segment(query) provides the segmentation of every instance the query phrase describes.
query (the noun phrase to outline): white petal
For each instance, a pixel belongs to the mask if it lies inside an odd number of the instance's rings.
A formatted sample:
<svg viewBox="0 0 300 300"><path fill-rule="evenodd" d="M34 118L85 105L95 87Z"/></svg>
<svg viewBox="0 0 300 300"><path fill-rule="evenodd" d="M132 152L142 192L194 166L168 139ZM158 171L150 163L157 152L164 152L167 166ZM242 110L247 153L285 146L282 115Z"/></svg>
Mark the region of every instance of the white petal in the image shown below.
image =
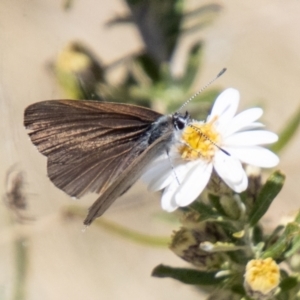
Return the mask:
<svg viewBox="0 0 300 300"><path fill-rule="evenodd" d="M185 179L190 170L194 167L195 164L197 164L197 161L192 161L186 162L175 165L173 171L175 180L176 180L178 186L181 185L181 184Z"/></svg>
<svg viewBox="0 0 300 300"><path fill-rule="evenodd" d="M220 151L218 151L215 156L214 161L214 167L216 171L223 180L229 185L228 182L233 183L231 184L237 185L241 183L243 179L244 173L244 171L241 162L233 156L231 155L227 155L224 153ZM228 152L231 154L229 151Z"/></svg>
<svg viewBox="0 0 300 300"><path fill-rule="evenodd" d="M153 161L147 168L145 173L140 178L148 185L148 189L152 191L157 191L163 189L171 183L171 181L175 180L180 183L183 181L188 171L190 170L192 162L183 161L179 155L173 153L171 157L164 155Z"/></svg>
<svg viewBox="0 0 300 300"><path fill-rule="evenodd" d="M191 162L187 162L176 165L172 171L172 174L173 178L169 185L166 187L163 193L161 201L162 207L165 210L169 212L174 211L178 206L175 201L175 197L185 179L186 179L187 175L192 168L196 165L197 165L198 161L189 161Z"/></svg>
<svg viewBox="0 0 300 300"><path fill-rule="evenodd" d="M192 168L186 176L185 179L180 186L175 196L175 199L178 206L186 206L193 202L200 194L206 186L210 178L212 170L212 163L207 163L203 161L198 161L196 165Z"/></svg>
<svg viewBox="0 0 300 300"><path fill-rule="evenodd" d="M225 136L228 136L233 133L239 131L243 128L250 125L252 123L261 117L264 111L260 108L253 108L244 111L235 116L228 125L226 129Z"/></svg>
<svg viewBox="0 0 300 300"><path fill-rule="evenodd" d="M239 94L238 90L231 88L229 88L222 92L217 98L215 102L210 115L207 120L207 123L216 117L218 117L216 124L218 127L218 124L222 123L222 125L226 124L232 119L235 114L236 113L239 102Z"/></svg>
<svg viewBox="0 0 300 300"><path fill-rule="evenodd" d="M166 156L166 159L160 159L153 162L146 172L142 175L141 179L147 184L148 184L148 190L151 191L157 191L162 189L169 185L173 178L172 166L170 161Z"/></svg>
<svg viewBox="0 0 300 300"><path fill-rule="evenodd" d="M246 131L259 129L265 127L265 125L259 122L254 122L252 123L247 125L239 129L239 131Z"/></svg>
<svg viewBox="0 0 300 300"><path fill-rule="evenodd" d="M253 131L249 131L236 133L226 138L223 142L224 146L252 146L264 144L270 144L275 142L278 140L278 136L274 133L269 131L259 130L255 130Z"/></svg>
<svg viewBox="0 0 300 300"><path fill-rule="evenodd" d="M172 170L168 170L168 172L159 174L159 175L157 178L153 178L152 181L149 182L148 186L148 190L153 191L158 191L165 188L167 186L174 180L174 173Z"/></svg>
<svg viewBox="0 0 300 300"><path fill-rule="evenodd" d="M179 187L178 182L177 183L174 179L168 187L166 187L162 195L161 202L162 209L168 212L171 212L177 209L178 207L178 206L175 201L175 195L178 188Z"/></svg>
<svg viewBox="0 0 300 300"><path fill-rule="evenodd" d="M246 190L248 185L248 178L246 173L243 169L243 174L241 182L237 183L233 183L233 182L224 178L223 179L226 184L233 190L238 193L240 193Z"/></svg>
<svg viewBox="0 0 300 300"><path fill-rule="evenodd" d="M254 147L225 147L226 151L240 159L243 162L252 165L265 168L270 168L275 166L279 163L279 159L278 156L269 150L265 148L257 146L252 146Z"/></svg>
<svg viewBox="0 0 300 300"><path fill-rule="evenodd" d="M157 171L161 172L156 174L158 175L150 181L149 184L148 189L153 191L157 191L164 188L172 182L173 180L177 182L179 187L180 183L184 181L184 179L191 168L193 162L182 162L182 160L172 159L172 164L168 158L167 164L168 163L166 166L166 162L161 162L161 164L165 163L166 167L167 168L163 169L163 165L161 165L161 169Z"/></svg>

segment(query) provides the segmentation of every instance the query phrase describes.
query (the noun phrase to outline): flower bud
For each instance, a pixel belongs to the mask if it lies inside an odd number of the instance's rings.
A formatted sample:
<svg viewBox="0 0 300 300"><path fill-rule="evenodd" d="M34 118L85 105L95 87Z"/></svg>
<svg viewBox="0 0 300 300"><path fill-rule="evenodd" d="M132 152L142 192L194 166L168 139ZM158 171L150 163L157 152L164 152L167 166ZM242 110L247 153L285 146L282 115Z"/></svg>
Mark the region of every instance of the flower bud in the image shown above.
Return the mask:
<svg viewBox="0 0 300 300"><path fill-rule="evenodd" d="M195 229L201 227L200 222L199 223L200 217L201 217L199 213L195 211L191 211L184 213L180 219L181 224L186 228L191 229Z"/></svg>
<svg viewBox="0 0 300 300"><path fill-rule="evenodd" d="M248 295L254 299L258 300L262 300L271 299L274 295L276 291L280 281L280 270L278 265L271 257L264 259L256 259L249 261L246 267L246 271L244 277L244 286L246 291Z"/></svg>
<svg viewBox="0 0 300 300"><path fill-rule="evenodd" d="M193 228L191 229L183 227L178 231L174 233L170 247L171 250L177 255L186 261L191 263L202 270L211 270L220 269L221 266L228 258L226 254L222 252L212 253L200 249L200 244L204 242L210 242L214 243L220 240L226 240L226 236L222 228L214 223L210 222L199 223L199 228Z"/></svg>
<svg viewBox="0 0 300 300"><path fill-rule="evenodd" d="M224 182L214 170L206 188L207 191L212 194L220 196L227 195L232 195L232 191Z"/></svg>
<svg viewBox="0 0 300 300"><path fill-rule="evenodd" d="M261 169L258 167L253 166L249 165L246 165L245 170L248 177L248 186L246 192L247 198L246 196L245 203L247 207L249 211L250 210L251 210L255 202L262 185Z"/></svg>

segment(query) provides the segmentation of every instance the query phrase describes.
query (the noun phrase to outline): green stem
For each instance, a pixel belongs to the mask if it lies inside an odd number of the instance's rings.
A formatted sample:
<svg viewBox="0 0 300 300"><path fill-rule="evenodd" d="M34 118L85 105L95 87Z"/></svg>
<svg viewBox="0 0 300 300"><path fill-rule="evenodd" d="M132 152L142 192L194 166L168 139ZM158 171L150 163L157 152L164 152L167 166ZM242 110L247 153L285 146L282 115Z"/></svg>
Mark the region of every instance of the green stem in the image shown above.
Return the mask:
<svg viewBox="0 0 300 300"><path fill-rule="evenodd" d="M109 221L101 217L94 221L92 226L99 226L109 231L122 237L137 243L144 245L155 247L168 247L171 238L167 237L149 235L130 229L111 221ZM85 210L78 207L71 206L66 208L65 213L73 215L83 217L85 216Z"/></svg>
<svg viewBox="0 0 300 300"><path fill-rule="evenodd" d="M147 235L131 229L125 227L113 222L106 220L102 218L102 219L97 220L95 221L95 225L100 226L106 229L107 230L128 239L141 244L156 247L166 247L168 246L170 242L170 238L168 237L156 236L151 235Z"/></svg>
<svg viewBox="0 0 300 300"><path fill-rule="evenodd" d="M27 238L21 237L20 237L16 239L15 244L15 256L16 268L15 281L12 300L21 300L26 299L26 278L28 266L28 253L26 245L27 241Z"/></svg>

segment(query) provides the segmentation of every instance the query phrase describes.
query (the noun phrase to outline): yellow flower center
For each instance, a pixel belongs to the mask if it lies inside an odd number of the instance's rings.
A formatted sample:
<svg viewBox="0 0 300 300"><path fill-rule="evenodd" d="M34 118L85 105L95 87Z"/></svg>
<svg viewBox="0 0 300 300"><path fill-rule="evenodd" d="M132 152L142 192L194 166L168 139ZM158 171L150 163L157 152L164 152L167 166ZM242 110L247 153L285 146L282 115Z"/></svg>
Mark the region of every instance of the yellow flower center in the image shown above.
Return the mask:
<svg viewBox="0 0 300 300"><path fill-rule="evenodd" d="M259 292L266 295L276 288L278 286L280 279L280 271L278 266L275 261L271 258L267 258L263 260L261 259L257 259L249 261L246 267L245 282L252 292Z"/></svg>
<svg viewBox="0 0 300 300"><path fill-rule="evenodd" d="M216 147L220 141L220 135L215 129L213 124L217 119L213 119L210 123L202 123L204 124L198 123L190 124L183 130L181 138L182 143L179 147L179 152L182 158L186 160L194 160L199 158L203 158L209 161L213 158L215 153Z"/></svg>

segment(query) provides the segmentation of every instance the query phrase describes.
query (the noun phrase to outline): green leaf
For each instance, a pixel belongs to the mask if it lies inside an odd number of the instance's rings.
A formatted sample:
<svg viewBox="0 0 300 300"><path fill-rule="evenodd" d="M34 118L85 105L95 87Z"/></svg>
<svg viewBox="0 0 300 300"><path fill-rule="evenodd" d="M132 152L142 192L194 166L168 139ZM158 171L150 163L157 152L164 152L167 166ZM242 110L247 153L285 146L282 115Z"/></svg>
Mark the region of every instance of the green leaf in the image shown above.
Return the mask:
<svg viewBox="0 0 300 300"><path fill-rule="evenodd" d="M160 72L159 67L156 63L152 58L152 57L146 54L146 53L142 53L144 54L139 55L135 58L136 60L141 66L143 70L153 81L153 82L157 82L161 79L160 76Z"/></svg>
<svg viewBox="0 0 300 300"><path fill-rule="evenodd" d="M291 249L287 252L285 254L286 259L288 257L289 257L299 251L300 247L300 234L299 236L295 236L294 240L293 238Z"/></svg>
<svg viewBox="0 0 300 300"><path fill-rule="evenodd" d="M132 24L133 22L133 20L131 16L129 15L124 15L122 16L118 16L108 20L105 24L108 28L117 25Z"/></svg>
<svg viewBox="0 0 300 300"><path fill-rule="evenodd" d="M218 212L214 211L211 207L203 203L198 201L194 201L189 207L191 209L196 211L200 214L201 218L201 221L212 218L215 218L219 216Z"/></svg>
<svg viewBox="0 0 300 300"><path fill-rule="evenodd" d="M253 237L252 237L254 244L257 244L263 241L263 230L261 226L258 225L253 227Z"/></svg>
<svg viewBox="0 0 300 300"><path fill-rule="evenodd" d="M300 212L298 212L298 214L296 216L294 221L300 224Z"/></svg>
<svg viewBox="0 0 300 300"><path fill-rule="evenodd" d="M182 15L184 6L184 0L160 1L127 0L126 1L136 28L139 32L144 44L144 48L147 54L150 56L159 64L170 61L179 39L181 32Z"/></svg>
<svg viewBox="0 0 300 300"><path fill-rule="evenodd" d="M220 202L220 203L224 209L229 219L234 220L238 220L242 217L243 217L245 211L245 207L241 200L241 198L237 195L225 196L225 195L221 197Z"/></svg>
<svg viewBox="0 0 300 300"><path fill-rule="evenodd" d="M210 194L208 196L209 200L213 207L217 210L220 215L228 217L227 216L227 215L224 209L220 203L220 197L216 195Z"/></svg>
<svg viewBox="0 0 300 300"><path fill-rule="evenodd" d="M197 19L204 15L208 13L217 13L221 11L222 10L222 6L221 5L216 3L212 3L212 4L203 5L203 6L196 8L191 11L185 13L184 16L185 18L189 18L196 17Z"/></svg>
<svg viewBox="0 0 300 300"><path fill-rule="evenodd" d="M191 86L193 83L195 79L199 69L201 68L201 60L203 52L202 50L203 48L202 43L196 43L192 48L189 53L185 71L179 83L182 87L184 90L188 90Z"/></svg>
<svg viewBox="0 0 300 300"><path fill-rule="evenodd" d="M262 188L258 195L257 199L250 214L249 218L249 222L250 226L254 226L261 218L267 211L272 202L278 194L280 191L284 183L285 179L285 175L283 174L279 171L275 171L268 179L264 186Z"/></svg>
<svg viewBox="0 0 300 300"><path fill-rule="evenodd" d="M279 135L279 139L276 143L272 145L270 149L275 152L277 153L281 151L288 143L292 138L296 132L300 124L300 107L296 112L294 116L293 116Z"/></svg>
<svg viewBox="0 0 300 300"><path fill-rule="evenodd" d="M295 223L297 222L291 222L293 223L288 223L283 233L282 234L275 243L265 250L262 255L262 258L266 258L271 257L276 260L277 259L283 259L284 253L285 252L289 249L295 237L299 236L300 232L300 229L299 224Z"/></svg>
<svg viewBox="0 0 300 300"><path fill-rule="evenodd" d="M286 291L291 289L293 288L299 283L297 277L288 277L284 279L283 279L280 284L280 287L282 291Z"/></svg>
<svg viewBox="0 0 300 300"><path fill-rule="evenodd" d="M152 276L162 278L172 278L180 281L187 284L208 285L214 285L219 283L223 281L226 277L219 278L215 278L216 272L203 272L196 270L184 268L175 268L167 266L161 264L156 267L152 272Z"/></svg>
<svg viewBox="0 0 300 300"><path fill-rule="evenodd" d="M284 230L285 227L282 225L280 225L276 227L273 231L267 238L265 241L265 248L267 248L271 245L275 243L278 239L278 238Z"/></svg>
<svg viewBox="0 0 300 300"><path fill-rule="evenodd" d="M190 20L190 22L186 22L186 24L193 24L182 27L182 34L186 34L185 35L198 31L212 23L215 19L218 13L221 11L222 7L221 5L215 3L211 3L213 4L204 5L198 8L194 8L193 10L188 12L183 15L184 19Z"/></svg>
<svg viewBox="0 0 300 300"><path fill-rule="evenodd" d="M241 298L241 295L237 293L232 292L228 290L217 288L216 288L209 294L208 298L204 298L207 300L249 300L249 299L245 297ZM200 299L199 296L198 298ZM242 295L244 295L243 293Z"/></svg>
<svg viewBox="0 0 300 300"><path fill-rule="evenodd" d="M249 258L246 255L244 251L240 250L233 252L229 252L225 253L231 258L229 259L236 263L240 265L244 265L248 262Z"/></svg>
<svg viewBox="0 0 300 300"><path fill-rule="evenodd" d="M233 285L232 285L231 289L234 293L244 296L245 294L245 290L243 285L241 284L235 284Z"/></svg>

